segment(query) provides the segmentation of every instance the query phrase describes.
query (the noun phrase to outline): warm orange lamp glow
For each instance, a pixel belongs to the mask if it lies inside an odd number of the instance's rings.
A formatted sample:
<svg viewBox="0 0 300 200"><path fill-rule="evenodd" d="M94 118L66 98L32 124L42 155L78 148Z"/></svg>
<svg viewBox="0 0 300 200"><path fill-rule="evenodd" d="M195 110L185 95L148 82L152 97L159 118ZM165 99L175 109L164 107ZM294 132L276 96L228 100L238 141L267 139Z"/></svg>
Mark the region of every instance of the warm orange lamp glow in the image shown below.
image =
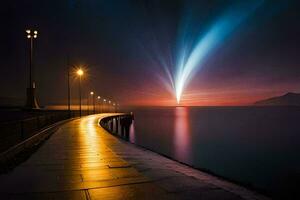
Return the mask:
<svg viewBox="0 0 300 200"><path fill-rule="evenodd" d="M78 69L77 71L77 75L82 76L84 73L82 69Z"/></svg>

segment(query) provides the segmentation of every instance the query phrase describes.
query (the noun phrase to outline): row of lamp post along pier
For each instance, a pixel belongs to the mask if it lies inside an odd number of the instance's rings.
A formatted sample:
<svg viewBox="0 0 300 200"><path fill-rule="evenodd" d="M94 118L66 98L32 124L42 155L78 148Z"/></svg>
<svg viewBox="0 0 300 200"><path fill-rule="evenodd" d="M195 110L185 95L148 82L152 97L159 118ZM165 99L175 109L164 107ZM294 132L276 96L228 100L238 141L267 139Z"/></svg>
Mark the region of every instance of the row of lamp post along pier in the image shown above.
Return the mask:
<svg viewBox="0 0 300 200"><path fill-rule="evenodd" d="M36 86L33 74L33 43L35 39L36 39L38 35L38 31L36 30L33 31L29 29L26 30L26 35L29 40L29 47L30 45L29 52L29 82L27 90L26 108L31 109L38 109L40 108L36 97L36 91L35 93ZM116 103L115 103L110 100L102 98L99 96L97 96L98 104L99 109L98 112L112 112L110 111L116 112L120 104ZM79 115L82 116L82 77L84 73L83 69L79 68L76 72L79 78ZM68 110L71 111L70 94L70 70L68 65ZM92 91L90 94L92 98L93 104L93 112L95 115L96 111L95 98L95 93ZM88 113L89 111L89 105L87 105L88 109ZM108 109L106 108L108 105Z"/></svg>
<svg viewBox="0 0 300 200"><path fill-rule="evenodd" d="M115 103L110 100L100 97L102 96L97 96L97 99L94 92L92 91L91 90L90 94L92 101L93 108L92 110L94 115L97 111L98 113L103 112L116 112L118 107L119 107L119 104ZM88 112L90 111L89 106L90 105L88 102ZM97 100L97 104L96 102ZM98 106L98 110L97 108Z"/></svg>
<svg viewBox="0 0 300 200"><path fill-rule="evenodd" d="M102 96L97 96L98 112L98 113L103 112L116 112L119 106L119 104L117 103L115 103L110 100L103 98L100 97ZM84 71L80 68L78 69L77 69L76 73L79 77L79 115L82 116L82 88L81 90L82 84L82 76L84 75ZM91 113L95 114L96 112L96 104L95 100L96 100L95 94L92 90L90 93L90 94L92 101L93 108L93 112ZM87 107L88 113L89 115L90 108L89 110L90 105L91 104L87 103ZM69 107L68 108L70 112L70 97L68 103ZM88 97L87 101L89 99Z"/></svg>

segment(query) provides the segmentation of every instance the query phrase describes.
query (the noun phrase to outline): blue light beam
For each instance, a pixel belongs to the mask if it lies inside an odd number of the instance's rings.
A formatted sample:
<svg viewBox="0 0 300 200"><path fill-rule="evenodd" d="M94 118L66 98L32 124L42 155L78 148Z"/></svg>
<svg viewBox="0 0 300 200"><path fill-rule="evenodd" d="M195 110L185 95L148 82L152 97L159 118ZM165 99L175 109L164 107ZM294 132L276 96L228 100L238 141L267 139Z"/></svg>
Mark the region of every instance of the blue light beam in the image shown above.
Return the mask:
<svg viewBox="0 0 300 200"><path fill-rule="evenodd" d="M196 73L195 72L201 68L205 60L212 51L222 44L227 37L231 34L236 27L248 18L250 14L254 12L258 6L263 2L258 0L254 5L253 1L251 4L248 3L236 6L230 9L215 22L204 36L200 38L194 47L189 51L188 50L187 46L182 46L180 54L176 67L177 67L176 73L174 79L175 93L177 102L179 105L183 92L183 91L189 82ZM190 52L188 55L187 56L187 52Z"/></svg>

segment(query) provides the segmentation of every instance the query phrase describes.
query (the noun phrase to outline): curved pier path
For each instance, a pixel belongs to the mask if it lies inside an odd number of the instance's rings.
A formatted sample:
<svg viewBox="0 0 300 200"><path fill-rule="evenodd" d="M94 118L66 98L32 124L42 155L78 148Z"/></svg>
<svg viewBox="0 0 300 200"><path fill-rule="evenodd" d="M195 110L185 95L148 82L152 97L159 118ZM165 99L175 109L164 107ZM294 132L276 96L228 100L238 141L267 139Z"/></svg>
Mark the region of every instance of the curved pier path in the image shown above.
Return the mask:
<svg viewBox="0 0 300 200"><path fill-rule="evenodd" d="M214 199L231 200L246 199L250 200L255 199L268 199L262 196L237 185L227 182L164 157L124 141L110 134L99 125L99 120L104 117L114 115L112 114L99 114L76 119L64 124L26 161L7 174L0 175L0 185L1 199L70 199L74 200L107 199L116 199L120 200L129 199L197 199L210 200Z"/></svg>

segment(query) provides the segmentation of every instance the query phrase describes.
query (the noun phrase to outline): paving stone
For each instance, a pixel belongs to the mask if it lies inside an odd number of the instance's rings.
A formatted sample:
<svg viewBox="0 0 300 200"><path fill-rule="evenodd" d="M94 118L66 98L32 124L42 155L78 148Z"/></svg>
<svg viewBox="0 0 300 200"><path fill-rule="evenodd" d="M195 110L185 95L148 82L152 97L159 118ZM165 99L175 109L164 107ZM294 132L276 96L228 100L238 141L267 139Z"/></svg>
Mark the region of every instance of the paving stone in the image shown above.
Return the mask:
<svg viewBox="0 0 300 200"><path fill-rule="evenodd" d="M103 200L101 199L110 200L141 200L166 199L174 199L169 195L165 192L153 184L149 183L145 183L143 184L138 184L122 186L113 187L96 189L90 189L89 192L90 196L92 200Z"/></svg>
<svg viewBox="0 0 300 200"><path fill-rule="evenodd" d="M210 190L204 189L200 188L202 189L192 190L190 190L182 192L176 194L177 197L184 200L195 200L193 199L202 200L240 200L244 199L239 196L229 192L221 189L214 189Z"/></svg>
<svg viewBox="0 0 300 200"><path fill-rule="evenodd" d="M217 188L213 185L209 185L211 184L204 183L192 177L184 176L174 176L174 177L162 179L162 180L157 181L157 185L158 185L164 189L169 192L179 192L198 189L210 190L214 188Z"/></svg>
<svg viewBox="0 0 300 200"><path fill-rule="evenodd" d="M89 200L86 198L86 194L84 190L80 190L82 191L72 191L62 192L44 193L33 193L15 194L8 195L4 198L7 200L49 200Z"/></svg>

